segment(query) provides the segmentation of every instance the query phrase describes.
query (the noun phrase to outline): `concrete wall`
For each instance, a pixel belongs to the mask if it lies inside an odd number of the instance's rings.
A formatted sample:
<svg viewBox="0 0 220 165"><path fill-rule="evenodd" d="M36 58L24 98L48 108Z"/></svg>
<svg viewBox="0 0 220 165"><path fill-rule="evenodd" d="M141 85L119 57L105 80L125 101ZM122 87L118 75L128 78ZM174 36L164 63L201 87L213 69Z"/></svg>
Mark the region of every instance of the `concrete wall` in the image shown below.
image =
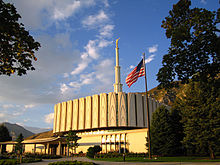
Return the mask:
<svg viewBox="0 0 220 165"><path fill-rule="evenodd" d="M80 130L97 128L116 127L122 127L147 128L147 115L146 96L139 93L128 93L120 92L117 94L113 92L107 93L109 94L104 93L97 95L89 96L85 98L82 98L56 104L54 107L54 133L59 132L65 132L71 130ZM150 115L161 105L160 103L151 98L148 98L149 105Z"/></svg>

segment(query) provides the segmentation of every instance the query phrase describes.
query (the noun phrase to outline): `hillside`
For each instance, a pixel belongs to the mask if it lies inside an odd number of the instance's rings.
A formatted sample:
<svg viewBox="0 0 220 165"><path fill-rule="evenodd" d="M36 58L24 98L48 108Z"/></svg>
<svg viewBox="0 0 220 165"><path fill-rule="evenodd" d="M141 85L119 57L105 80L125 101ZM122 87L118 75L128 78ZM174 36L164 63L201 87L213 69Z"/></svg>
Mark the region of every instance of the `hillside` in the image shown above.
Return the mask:
<svg viewBox="0 0 220 165"><path fill-rule="evenodd" d="M170 106L173 104L176 98L177 97L182 94L183 94L185 89L186 89L187 85L179 84L179 87L175 87L168 90L162 89L158 89L158 87L156 87L148 91L148 95L153 98L157 100L158 101Z"/></svg>
<svg viewBox="0 0 220 165"><path fill-rule="evenodd" d="M3 126L6 126L9 132L11 137L12 137L12 140L16 140L16 139L21 132L24 137L25 138L33 135L35 134L31 132L23 128L23 127L16 124L13 124L5 122L1 124L5 125Z"/></svg>
<svg viewBox="0 0 220 165"><path fill-rule="evenodd" d="M48 131L52 130L52 128L48 129L50 128L42 128L34 127L24 126L25 129L32 132L36 134Z"/></svg>

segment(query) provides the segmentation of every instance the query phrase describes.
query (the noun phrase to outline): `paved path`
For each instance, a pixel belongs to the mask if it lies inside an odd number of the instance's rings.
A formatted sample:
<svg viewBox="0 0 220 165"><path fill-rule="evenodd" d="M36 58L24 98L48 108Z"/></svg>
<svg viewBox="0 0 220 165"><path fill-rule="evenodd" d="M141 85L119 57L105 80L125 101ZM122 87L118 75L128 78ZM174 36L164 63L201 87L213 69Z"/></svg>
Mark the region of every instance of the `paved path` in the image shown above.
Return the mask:
<svg viewBox="0 0 220 165"><path fill-rule="evenodd" d="M101 161L97 161L91 160L85 157L74 157L73 160L83 161L92 162L93 162L100 165L137 165L135 164L140 165L220 165L220 162L113 162ZM25 163L21 165L47 165L52 162L62 161L71 160L73 159L69 158L62 158L60 159L45 159L41 162L33 163Z"/></svg>

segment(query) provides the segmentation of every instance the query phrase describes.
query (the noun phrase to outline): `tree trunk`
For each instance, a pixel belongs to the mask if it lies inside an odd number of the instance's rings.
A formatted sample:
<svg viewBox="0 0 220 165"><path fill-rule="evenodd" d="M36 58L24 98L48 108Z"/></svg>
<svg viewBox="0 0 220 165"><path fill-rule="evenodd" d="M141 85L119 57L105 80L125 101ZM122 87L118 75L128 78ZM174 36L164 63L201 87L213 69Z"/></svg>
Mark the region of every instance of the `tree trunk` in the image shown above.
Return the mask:
<svg viewBox="0 0 220 165"><path fill-rule="evenodd" d="M215 155L213 150L211 146L209 146L210 156L211 159L215 159Z"/></svg>

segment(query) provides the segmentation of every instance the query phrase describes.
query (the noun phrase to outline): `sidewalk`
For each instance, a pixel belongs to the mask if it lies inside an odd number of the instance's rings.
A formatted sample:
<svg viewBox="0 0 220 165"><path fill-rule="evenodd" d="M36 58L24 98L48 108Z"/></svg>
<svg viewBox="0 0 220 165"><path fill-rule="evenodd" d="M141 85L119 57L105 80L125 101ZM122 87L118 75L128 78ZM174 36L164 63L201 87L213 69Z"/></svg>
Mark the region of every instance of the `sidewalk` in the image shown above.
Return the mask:
<svg viewBox="0 0 220 165"><path fill-rule="evenodd" d="M220 162L113 162L99 161L91 160L86 157L74 157L73 156L73 160L81 161L92 162L93 162L100 165L121 165L119 164L126 165L158 165L220 165ZM47 165L52 162L63 161L69 160L70 162L72 159L72 158L71 158L67 157L69 158L53 159L45 159L41 162L33 163L25 163L21 165Z"/></svg>

